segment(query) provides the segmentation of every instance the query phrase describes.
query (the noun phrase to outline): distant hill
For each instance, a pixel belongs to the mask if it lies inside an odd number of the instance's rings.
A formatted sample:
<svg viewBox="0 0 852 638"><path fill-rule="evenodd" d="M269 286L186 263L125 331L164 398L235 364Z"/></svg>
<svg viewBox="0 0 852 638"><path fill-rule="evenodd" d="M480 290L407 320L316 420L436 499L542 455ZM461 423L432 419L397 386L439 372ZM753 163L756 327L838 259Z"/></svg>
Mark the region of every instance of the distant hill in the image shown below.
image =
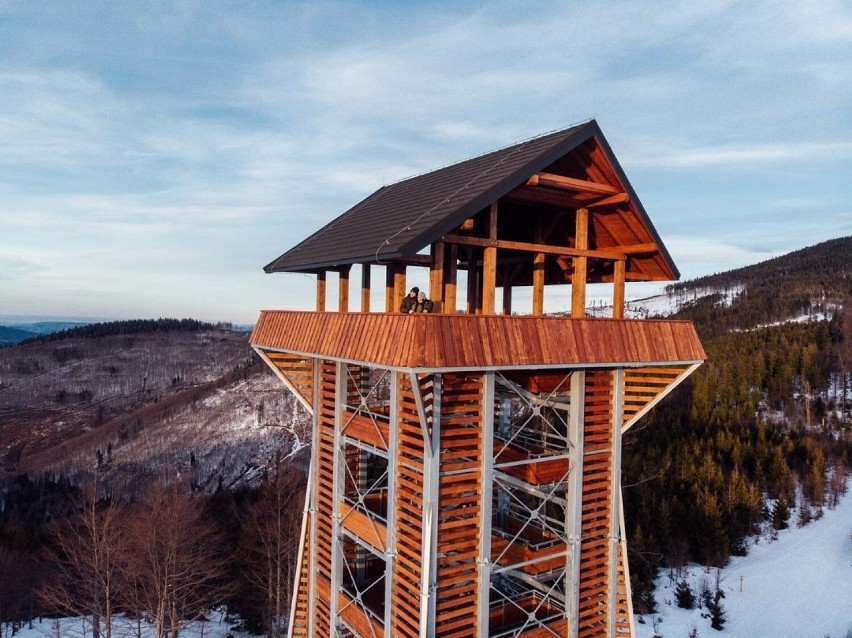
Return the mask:
<svg viewBox="0 0 852 638"><path fill-rule="evenodd" d="M669 286L667 292L682 299L683 303L674 316L693 320L701 336L710 336L734 330L746 330L758 326L792 320L830 318L852 297L852 236L828 241L753 265ZM691 294L693 301L687 301Z"/></svg>
<svg viewBox="0 0 852 638"><path fill-rule="evenodd" d="M88 325L84 322L58 321L38 321L29 323L16 323L12 325L0 325L0 347L6 346L21 342L38 336L62 331L86 325Z"/></svg>
<svg viewBox="0 0 852 638"><path fill-rule="evenodd" d="M38 335L35 331L24 329L18 327L0 326L0 347L3 347L17 343Z"/></svg>
<svg viewBox="0 0 852 638"><path fill-rule="evenodd" d="M852 236L828 241L753 265L669 285L662 295L627 302L626 315L633 318L669 317L693 320L702 338L788 322L818 321L836 316L849 306L848 301L852 296ZM592 309L605 315L610 311L606 308Z"/></svg>
<svg viewBox="0 0 852 638"><path fill-rule="evenodd" d="M259 360L249 346L245 333L192 320L161 319L101 323L74 327L64 331L39 336L0 350L0 474L55 472L73 474L100 466L136 479L156 473L158 467L169 465L196 477L198 487L230 483L264 462L271 450L301 445L286 428L269 426L297 424L300 411L281 389L279 381Z"/></svg>

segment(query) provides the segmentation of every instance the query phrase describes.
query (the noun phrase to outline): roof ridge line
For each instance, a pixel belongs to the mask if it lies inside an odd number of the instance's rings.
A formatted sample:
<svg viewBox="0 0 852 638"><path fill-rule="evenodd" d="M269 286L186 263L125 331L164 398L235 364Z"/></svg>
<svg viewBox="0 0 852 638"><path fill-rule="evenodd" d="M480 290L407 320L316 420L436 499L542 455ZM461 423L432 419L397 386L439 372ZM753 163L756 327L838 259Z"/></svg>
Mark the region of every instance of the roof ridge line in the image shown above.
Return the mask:
<svg viewBox="0 0 852 638"><path fill-rule="evenodd" d="M595 121L595 117L591 117L584 120L581 120L564 127L544 132L525 139L519 140L494 149L466 157L466 158L448 163L435 168L422 171L382 185L382 187L394 186L403 182L454 166L460 164L511 148L515 146L524 145L528 143L550 135L565 132L573 128Z"/></svg>

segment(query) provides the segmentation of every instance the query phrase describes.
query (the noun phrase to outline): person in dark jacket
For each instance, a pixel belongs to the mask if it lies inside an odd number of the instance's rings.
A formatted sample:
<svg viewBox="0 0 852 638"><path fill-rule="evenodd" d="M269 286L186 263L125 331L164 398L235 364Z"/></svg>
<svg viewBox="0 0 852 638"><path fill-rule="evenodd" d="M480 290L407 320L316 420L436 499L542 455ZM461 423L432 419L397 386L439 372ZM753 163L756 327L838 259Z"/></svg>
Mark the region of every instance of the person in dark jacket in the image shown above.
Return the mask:
<svg viewBox="0 0 852 638"><path fill-rule="evenodd" d="M418 287L413 287L403 299L400 306L400 313L414 313L417 303L417 298L420 291Z"/></svg>
<svg viewBox="0 0 852 638"><path fill-rule="evenodd" d="M433 311L434 305L433 301L427 299L424 292L418 292L416 304L414 310L415 313L429 313Z"/></svg>

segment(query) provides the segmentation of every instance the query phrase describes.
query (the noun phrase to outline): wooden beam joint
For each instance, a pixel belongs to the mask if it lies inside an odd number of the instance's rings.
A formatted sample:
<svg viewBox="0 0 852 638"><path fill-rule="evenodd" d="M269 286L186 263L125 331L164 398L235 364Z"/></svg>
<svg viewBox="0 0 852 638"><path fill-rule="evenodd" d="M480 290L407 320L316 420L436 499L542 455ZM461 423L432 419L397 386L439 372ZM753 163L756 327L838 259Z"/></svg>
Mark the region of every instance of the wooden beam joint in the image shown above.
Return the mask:
<svg viewBox="0 0 852 638"><path fill-rule="evenodd" d="M549 173L539 172L532 176L527 180L526 184L530 186L544 186L577 192L583 192L604 195L614 195L622 193L621 189L615 187L609 184L575 178Z"/></svg>

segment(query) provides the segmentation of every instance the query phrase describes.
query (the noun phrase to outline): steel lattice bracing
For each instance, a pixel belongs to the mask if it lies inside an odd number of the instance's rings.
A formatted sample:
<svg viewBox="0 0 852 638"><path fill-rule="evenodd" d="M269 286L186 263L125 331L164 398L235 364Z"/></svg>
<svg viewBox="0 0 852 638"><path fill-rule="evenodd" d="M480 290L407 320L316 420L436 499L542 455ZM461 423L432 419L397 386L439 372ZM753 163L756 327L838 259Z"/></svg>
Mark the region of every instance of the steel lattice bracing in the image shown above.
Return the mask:
<svg viewBox="0 0 852 638"><path fill-rule="evenodd" d="M623 430L697 366L696 360L651 361L641 365L562 366L462 369L409 369L255 346L292 391L301 393L314 416L314 435L310 482L300 550L300 566L290 625L290 636L440 637L631 636L632 620L620 498L620 443Z"/></svg>

